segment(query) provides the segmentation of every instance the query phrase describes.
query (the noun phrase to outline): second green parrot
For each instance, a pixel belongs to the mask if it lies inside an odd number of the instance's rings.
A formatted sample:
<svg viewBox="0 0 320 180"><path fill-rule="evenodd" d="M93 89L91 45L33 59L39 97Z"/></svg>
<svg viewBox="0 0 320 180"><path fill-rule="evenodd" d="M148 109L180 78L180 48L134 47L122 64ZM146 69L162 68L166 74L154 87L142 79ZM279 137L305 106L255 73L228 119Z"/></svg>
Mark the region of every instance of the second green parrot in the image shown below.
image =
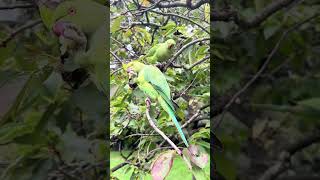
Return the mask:
<svg viewBox="0 0 320 180"><path fill-rule="evenodd" d="M174 105L171 99L171 95L170 88L168 84L164 75L158 68L151 65L146 65L138 61L133 61L124 65L124 69L126 70L130 77L136 74L136 82L140 90L141 90L150 98L157 101L160 105L168 114L174 123L186 147L190 146L189 145L184 134L180 125L175 115Z"/></svg>
<svg viewBox="0 0 320 180"><path fill-rule="evenodd" d="M171 57L173 52L173 48L176 44L175 40L171 39L169 39L164 42L165 43L160 43L152 47L149 51L145 56L145 57L148 62L153 64L157 62L162 62L167 60Z"/></svg>

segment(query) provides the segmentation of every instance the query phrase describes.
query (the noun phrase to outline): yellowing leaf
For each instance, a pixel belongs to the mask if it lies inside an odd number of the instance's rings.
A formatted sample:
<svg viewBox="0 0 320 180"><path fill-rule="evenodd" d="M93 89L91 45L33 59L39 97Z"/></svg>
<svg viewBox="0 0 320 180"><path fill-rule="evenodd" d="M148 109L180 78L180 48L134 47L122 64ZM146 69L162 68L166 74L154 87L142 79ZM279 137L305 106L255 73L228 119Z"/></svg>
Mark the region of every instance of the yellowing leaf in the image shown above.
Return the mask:
<svg viewBox="0 0 320 180"><path fill-rule="evenodd" d="M210 5L209 4L205 4L204 7L205 21L210 22Z"/></svg>
<svg viewBox="0 0 320 180"><path fill-rule="evenodd" d="M149 6L150 4L149 0L142 0L142 5L145 6Z"/></svg>
<svg viewBox="0 0 320 180"><path fill-rule="evenodd" d="M183 154L188 157L188 158L192 163L193 164L201 168L201 169L205 167L208 162L208 158L209 159L208 155L202 147L194 145L190 145L188 148L183 150Z"/></svg>
<svg viewBox="0 0 320 180"><path fill-rule="evenodd" d="M163 180L169 173L172 167L173 163L174 155L175 155L175 151L171 150L169 151L167 151L158 156L154 162L153 163L151 167L151 171L152 179L155 180Z"/></svg>

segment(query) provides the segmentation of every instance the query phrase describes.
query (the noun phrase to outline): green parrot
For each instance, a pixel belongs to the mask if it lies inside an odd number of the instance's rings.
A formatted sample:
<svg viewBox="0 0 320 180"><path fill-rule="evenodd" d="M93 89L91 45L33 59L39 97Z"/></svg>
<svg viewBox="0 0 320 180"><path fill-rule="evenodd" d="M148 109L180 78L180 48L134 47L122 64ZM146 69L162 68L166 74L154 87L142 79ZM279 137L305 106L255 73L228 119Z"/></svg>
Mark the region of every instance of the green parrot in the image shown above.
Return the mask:
<svg viewBox="0 0 320 180"><path fill-rule="evenodd" d="M169 39L162 43L158 44L152 47L145 56L148 62L153 64L157 62L162 62L167 60L171 57L173 52L173 48L176 44L175 40L171 39Z"/></svg>
<svg viewBox="0 0 320 180"><path fill-rule="evenodd" d="M146 65L138 61L133 61L123 65L124 69L129 73L129 79L131 79L133 75L137 75L135 80L139 88L150 98L157 101L160 105L168 114L174 123L185 145L188 147L189 145L179 123L176 118L175 113L174 105L171 99L171 94L169 86L164 75L158 68L151 65Z"/></svg>
<svg viewBox="0 0 320 180"><path fill-rule="evenodd" d="M60 3L55 10L53 14L53 21L54 23L52 28L54 33L61 38L70 39L74 40L73 36L77 36L77 31L73 29L78 29L85 34L88 43L83 50L76 52L72 58L74 63L87 70L91 79L100 91L107 95L108 84L107 79L109 75L108 72L109 68L106 59L106 51L109 46L109 42L106 34L108 34L107 30L107 23L106 19L108 15L107 7L104 6L94 1L88 0L71 0ZM72 24L74 28L70 30L70 24ZM72 31L74 32L72 36Z"/></svg>

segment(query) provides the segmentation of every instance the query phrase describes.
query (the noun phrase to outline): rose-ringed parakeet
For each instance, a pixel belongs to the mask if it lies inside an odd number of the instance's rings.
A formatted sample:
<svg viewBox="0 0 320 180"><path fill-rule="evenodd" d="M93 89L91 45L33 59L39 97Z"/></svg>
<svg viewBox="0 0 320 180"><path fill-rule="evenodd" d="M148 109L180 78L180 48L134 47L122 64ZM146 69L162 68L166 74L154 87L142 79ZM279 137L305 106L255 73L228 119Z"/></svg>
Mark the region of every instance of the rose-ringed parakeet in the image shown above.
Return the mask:
<svg viewBox="0 0 320 180"><path fill-rule="evenodd" d="M108 34L106 20L108 16L107 11L107 7L93 1L89 0L70 0L61 3L55 10L53 14L53 30L57 36L67 39L72 39L72 29L69 28L71 23L74 27L76 27L85 34L88 42L85 49L78 51L74 54L72 58L74 63L87 70L90 77L100 91L107 95L107 91L108 85L107 79L109 75L108 72L109 68L106 59L106 51L109 47L109 43L106 34ZM77 34L77 31L74 31L74 34Z"/></svg>
<svg viewBox="0 0 320 180"><path fill-rule="evenodd" d="M129 73L129 79L133 75L137 75L136 80L135 80L140 90L141 90L150 98L157 101L160 105L168 114L174 123L184 143L187 147L189 146L185 136L177 119L175 113L174 105L171 99L171 95L170 88L163 73L156 67L151 65L146 65L138 61L133 61L124 65L124 69Z"/></svg>
<svg viewBox="0 0 320 180"><path fill-rule="evenodd" d="M171 39L169 39L164 42L165 43L160 43L152 47L145 56L145 57L148 62L153 64L157 62L162 62L167 60L171 57L173 52L173 48L176 44L175 40Z"/></svg>

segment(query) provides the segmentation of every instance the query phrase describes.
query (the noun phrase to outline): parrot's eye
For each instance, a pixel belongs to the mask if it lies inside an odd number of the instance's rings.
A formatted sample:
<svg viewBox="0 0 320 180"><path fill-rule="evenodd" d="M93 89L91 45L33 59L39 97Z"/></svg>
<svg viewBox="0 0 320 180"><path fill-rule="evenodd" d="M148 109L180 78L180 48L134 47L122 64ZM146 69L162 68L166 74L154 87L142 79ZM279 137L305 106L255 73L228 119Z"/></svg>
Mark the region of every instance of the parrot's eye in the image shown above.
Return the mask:
<svg viewBox="0 0 320 180"><path fill-rule="evenodd" d="M71 15L75 15L76 13L76 9L74 7L70 7L68 10L68 14Z"/></svg>

